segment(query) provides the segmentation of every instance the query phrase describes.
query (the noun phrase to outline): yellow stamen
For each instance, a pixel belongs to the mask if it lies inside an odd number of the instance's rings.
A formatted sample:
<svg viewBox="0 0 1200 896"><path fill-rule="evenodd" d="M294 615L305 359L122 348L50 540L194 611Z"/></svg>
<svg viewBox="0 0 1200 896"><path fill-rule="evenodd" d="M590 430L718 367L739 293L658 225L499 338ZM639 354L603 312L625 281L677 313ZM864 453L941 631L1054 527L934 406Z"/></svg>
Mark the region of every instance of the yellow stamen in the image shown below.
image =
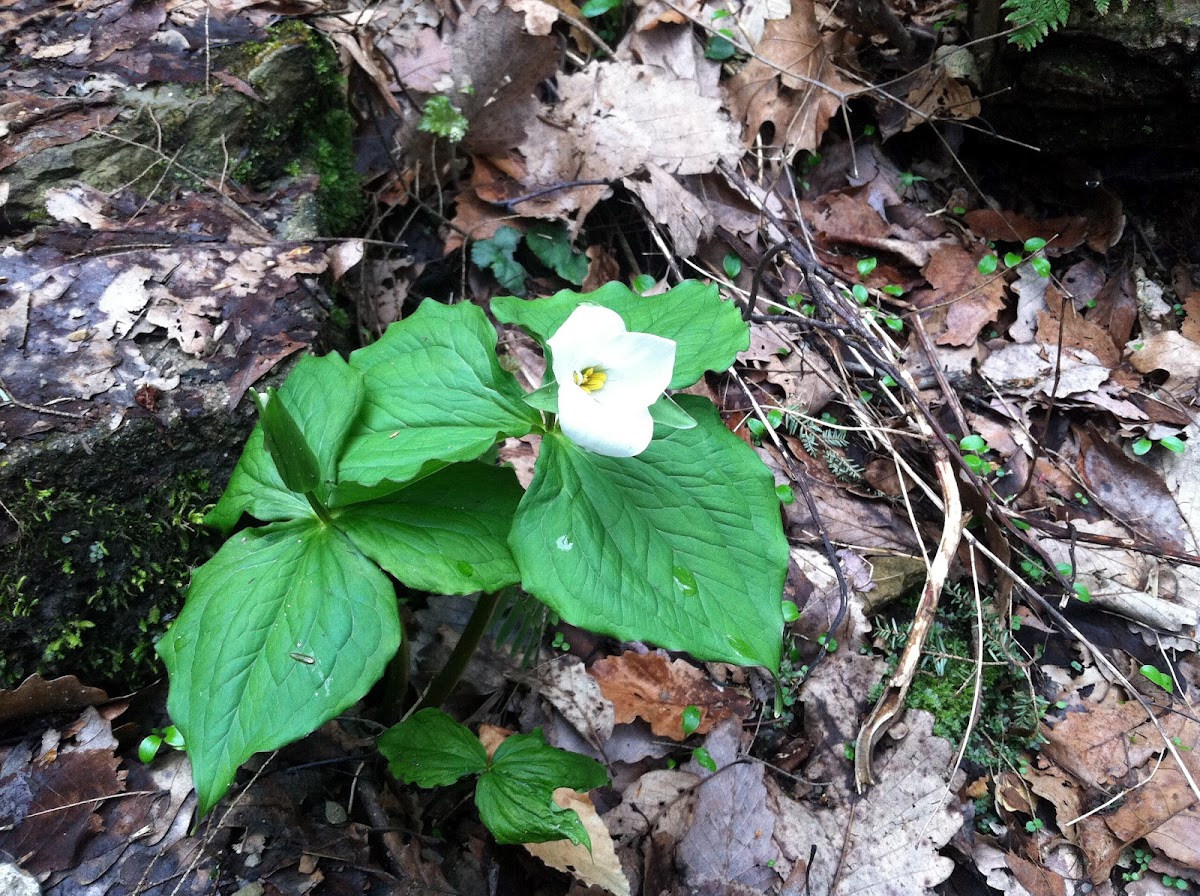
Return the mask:
<svg viewBox="0 0 1200 896"><path fill-rule="evenodd" d="M578 371L574 372L573 377L575 384L588 393L599 391L603 386L607 378L606 373L593 367L590 367L582 371Z"/></svg>

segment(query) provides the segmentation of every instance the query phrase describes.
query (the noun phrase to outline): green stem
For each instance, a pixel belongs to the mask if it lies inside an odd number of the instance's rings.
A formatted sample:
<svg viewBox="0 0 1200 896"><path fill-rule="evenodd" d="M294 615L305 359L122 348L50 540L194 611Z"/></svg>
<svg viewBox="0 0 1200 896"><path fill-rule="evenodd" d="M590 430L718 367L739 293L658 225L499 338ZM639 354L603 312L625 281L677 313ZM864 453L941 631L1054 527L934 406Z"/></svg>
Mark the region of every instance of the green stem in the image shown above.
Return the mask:
<svg viewBox="0 0 1200 896"><path fill-rule="evenodd" d="M327 509L322 505L313 492L306 492L305 497L317 516L324 524L332 524L332 519Z"/></svg>
<svg viewBox="0 0 1200 896"><path fill-rule="evenodd" d="M402 613L400 618L401 632L400 648L385 669L383 681L383 723L389 726L398 723L404 716L405 704L410 680L411 658L411 643Z"/></svg>
<svg viewBox="0 0 1200 896"><path fill-rule="evenodd" d="M457 684L490 624L503 592L481 593L471 617L443 669L434 679L419 704L416 710L441 706Z"/></svg>

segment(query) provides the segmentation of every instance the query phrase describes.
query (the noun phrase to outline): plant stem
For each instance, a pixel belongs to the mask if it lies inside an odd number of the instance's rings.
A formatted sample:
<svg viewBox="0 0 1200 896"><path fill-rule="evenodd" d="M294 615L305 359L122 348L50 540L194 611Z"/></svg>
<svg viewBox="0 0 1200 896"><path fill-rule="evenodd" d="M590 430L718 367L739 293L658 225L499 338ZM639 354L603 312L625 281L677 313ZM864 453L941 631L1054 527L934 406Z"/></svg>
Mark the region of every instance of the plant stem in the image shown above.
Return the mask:
<svg viewBox="0 0 1200 896"><path fill-rule="evenodd" d="M444 667L433 680L416 710L440 706L449 695L457 684L490 624L503 592L481 593L471 617Z"/></svg>
<svg viewBox="0 0 1200 896"><path fill-rule="evenodd" d="M313 492L306 492L305 497L319 519L326 524L330 524L332 520L327 509L322 505Z"/></svg>
<svg viewBox="0 0 1200 896"><path fill-rule="evenodd" d="M398 723L404 716L405 703L410 681L411 657L411 649L409 633L402 613L400 617L401 639L398 651L386 666L383 681L383 723L389 726Z"/></svg>

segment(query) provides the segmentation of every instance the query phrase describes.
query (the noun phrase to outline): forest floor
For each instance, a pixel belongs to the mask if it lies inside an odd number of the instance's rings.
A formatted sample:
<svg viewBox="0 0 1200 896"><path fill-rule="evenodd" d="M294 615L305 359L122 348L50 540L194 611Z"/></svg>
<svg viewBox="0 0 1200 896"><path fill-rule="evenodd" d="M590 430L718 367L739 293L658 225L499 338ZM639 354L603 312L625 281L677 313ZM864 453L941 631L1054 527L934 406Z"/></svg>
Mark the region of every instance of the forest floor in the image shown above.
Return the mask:
<svg viewBox="0 0 1200 896"><path fill-rule="evenodd" d="M45 228L9 235L11 251L64 242L70 228L172 233L192 214L235 244L249 232L283 274L239 271L279 299L283 282L323 273L359 342L372 340L426 297L486 304L496 294L539 296L621 280L651 294L693 277L714 282L746 312L752 343L731 370L696 385L775 474L792 555L784 599L795 605L781 679L552 625L525 661L511 643L485 643L448 708L469 724L544 731L551 743L604 761L613 783L574 805L591 831L594 851L495 845L462 787L430 792L398 786L375 751L371 700L302 741L251 764L228 799L197 828L186 756L165 747L149 765L137 761L138 742L166 720L164 682L119 700L72 678L1 691L0 849L53 894L539 893L867 894L1154 895L1200 886L1200 720L1189 703L1200 684L1195 635L1200 615L1200 480L1195 403L1200 372L1200 293L1195 242L1170 222L1128 213L1127 197L1076 158L1016 174L987 160L1034 151L989 127L977 57L983 44L969 42L962 5L947 1L845 6L820 0L651 0L635 5L509 0L472 5L406 0L385 4L304 0L128 3L61 7L33 1L0 13L0 34L28 60L29 90L42 63L71 64L112 82L165 68L164 46L228 90L255 91L179 35L259 40L283 15L306 23L337 52L355 119L355 166L369 194L333 239L264 238L293 185L239 185L231 170L208 172L188 190L149 176L119 191L70 186L46 201ZM470 612L469 599L412 595L407 609L419 679L451 649ZM62 116L0 157L0 180L34 150L79 140L101 125ZM536 345L515 329L501 328L501 352L529 389L542 380ZM514 439L500 454L528 484L536 444ZM221 318L201 295L177 299L193 320ZM689 705L704 709L702 727L686 734L679 721ZM11 74L2 102L23 103Z"/></svg>

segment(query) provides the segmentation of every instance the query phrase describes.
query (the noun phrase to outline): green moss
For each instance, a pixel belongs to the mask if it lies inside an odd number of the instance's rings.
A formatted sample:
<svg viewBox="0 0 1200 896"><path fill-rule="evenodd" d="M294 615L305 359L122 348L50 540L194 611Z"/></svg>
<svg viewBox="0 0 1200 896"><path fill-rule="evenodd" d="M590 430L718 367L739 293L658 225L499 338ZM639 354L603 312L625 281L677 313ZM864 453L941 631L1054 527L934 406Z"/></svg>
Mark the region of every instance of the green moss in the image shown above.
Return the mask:
<svg viewBox="0 0 1200 896"><path fill-rule="evenodd" d="M360 178L356 172L353 142L353 120L346 107L346 83L336 52L317 32L297 20L288 20L269 28L266 42L242 44L222 60L247 79L252 72L277 53L304 52L310 57L310 71L316 75L315 84L308 84L299 94L306 97L305 102L264 123L259 142L233 170L235 180L260 188L283 174L297 176L306 171L318 174L317 200L321 211L323 230L336 235L351 231L361 220L365 207Z"/></svg>
<svg viewBox="0 0 1200 896"><path fill-rule="evenodd" d="M82 452L48 450L3 470L0 495L8 512L0 539L0 688L10 688L35 671L47 677L73 673L85 682L124 691L143 686L163 675L152 645L182 604L192 569L212 556L219 541L199 525L206 508L215 500L232 460L216 441L243 435L244 424L230 425L228 433L177 430L167 440L152 426L135 427L84 457Z"/></svg>
<svg viewBox="0 0 1200 896"><path fill-rule="evenodd" d="M1035 691L1026 669L1028 659L989 603L984 599L984 662L981 706L964 758L978 770L995 771L1020 768L1025 751L1036 749L1040 742L1039 725L1049 703ZM973 705L975 667L973 642L976 619L974 598L964 590L950 585L945 591L907 700L908 707L929 711L935 716L934 733L958 745L964 736ZM874 635L887 654L891 674L909 634L914 603L910 601L906 621L895 617L877 619ZM871 696L876 699L883 687L882 682Z"/></svg>
<svg viewBox="0 0 1200 896"><path fill-rule="evenodd" d="M153 652L153 639L164 629L163 618L174 613L187 586L192 566L212 554L210 540L199 531L198 521L214 493L205 474L188 471L130 501L115 501L26 479L23 496L8 507L21 523L17 539L0 550L0 564L6 571L0 582L0 630L9 641L0 652L0 687L10 687L35 671L49 676L71 672L88 681L138 687L159 675Z"/></svg>

